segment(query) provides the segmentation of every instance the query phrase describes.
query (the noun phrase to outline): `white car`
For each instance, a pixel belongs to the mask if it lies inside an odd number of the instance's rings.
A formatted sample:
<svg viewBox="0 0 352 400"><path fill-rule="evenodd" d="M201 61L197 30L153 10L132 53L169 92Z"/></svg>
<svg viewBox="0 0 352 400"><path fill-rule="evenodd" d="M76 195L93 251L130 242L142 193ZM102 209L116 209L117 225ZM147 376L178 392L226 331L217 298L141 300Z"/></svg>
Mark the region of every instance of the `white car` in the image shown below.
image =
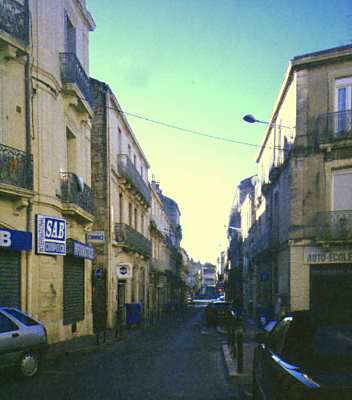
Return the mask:
<svg viewBox="0 0 352 400"><path fill-rule="evenodd" d="M44 325L16 308L6 307L0 307L0 368L16 367L18 373L23 377L32 377L38 372L41 359L47 348L47 333Z"/></svg>

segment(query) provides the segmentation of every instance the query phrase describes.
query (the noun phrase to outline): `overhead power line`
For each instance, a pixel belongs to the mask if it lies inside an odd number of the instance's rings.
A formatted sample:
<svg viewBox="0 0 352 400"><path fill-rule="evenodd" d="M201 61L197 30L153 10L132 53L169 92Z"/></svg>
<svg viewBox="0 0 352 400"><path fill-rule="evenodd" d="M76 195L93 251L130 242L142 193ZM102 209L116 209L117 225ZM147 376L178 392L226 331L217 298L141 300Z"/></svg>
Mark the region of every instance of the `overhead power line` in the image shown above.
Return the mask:
<svg viewBox="0 0 352 400"><path fill-rule="evenodd" d="M263 146L260 144L256 144L248 142L240 141L233 139L215 135L188 128L176 125L151 118L134 113L133 113L116 108L107 106L108 108L126 115L132 117L148 122L171 129L185 133L191 134L212 139L242 145L258 148L260 148ZM268 146L267 149L274 149L278 150L287 151L289 150L278 146Z"/></svg>

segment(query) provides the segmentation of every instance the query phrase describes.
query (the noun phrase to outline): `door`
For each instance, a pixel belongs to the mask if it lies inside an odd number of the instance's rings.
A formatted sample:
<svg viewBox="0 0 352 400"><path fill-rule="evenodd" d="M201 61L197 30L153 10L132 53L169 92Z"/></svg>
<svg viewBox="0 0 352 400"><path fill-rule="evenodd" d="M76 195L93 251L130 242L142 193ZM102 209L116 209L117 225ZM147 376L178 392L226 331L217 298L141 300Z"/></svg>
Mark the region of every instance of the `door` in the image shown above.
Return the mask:
<svg viewBox="0 0 352 400"><path fill-rule="evenodd" d="M284 371L280 364L283 351L286 343L287 334L292 322L292 317L285 317L276 325L269 335L265 345L260 354L259 361L255 368L259 370L258 377L256 377L258 386L261 392L265 394L265 398L271 399L272 398L277 398L276 394L280 393L280 384L283 377Z"/></svg>
<svg viewBox="0 0 352 400"><path fill-rule="evenodd" d="M84 292L85 294L84 285L84 259L71 256L64 256L63 291L63 321L64 325L73 324L84 319Z"/></svg>
<svg viewBox="0 0 352 400"><path fill-rule="evenodd" d="M349 308L345 306L352 303L352 265L346 264L338 264L330 265L313 266L311 267L310 288L311 293L310 298L310 304L311 310L321 313L325 313L340 314Z"/></svg>
<svg viewBox="0 0 352 400"><path fill-rule="evenodd" d="M117 308L118 322L122 324L125 324L126 318L125 301L126 297L126 282L124 281L118 281L118 286L117 291L118 295L117 296Z"/></svg>
<svg viewBox="0 0 352 400"><path fill-rule="evenodd" d="M20 252L5 250L0 249L0 306L13 306L21 309L21 297L20 293L21 285L20 286L21 278L21 271Z"/></svg>
<svg viewBox="0 0 352 400"><path fill-rule="evenodd" d="M67 53L71 53L76 54L76 30L68 16L66 12L65 14L65 52Z"/></svg>
<svg viewBox="0 0 352 400"><path fill-rule="evenodd" d="M14 356L14 352L21 349L21 342L20 344L21 339L19 333L19 327L12 321L6 316L0 312L0 365L7 365L7 362L10 362Z"/></svg>

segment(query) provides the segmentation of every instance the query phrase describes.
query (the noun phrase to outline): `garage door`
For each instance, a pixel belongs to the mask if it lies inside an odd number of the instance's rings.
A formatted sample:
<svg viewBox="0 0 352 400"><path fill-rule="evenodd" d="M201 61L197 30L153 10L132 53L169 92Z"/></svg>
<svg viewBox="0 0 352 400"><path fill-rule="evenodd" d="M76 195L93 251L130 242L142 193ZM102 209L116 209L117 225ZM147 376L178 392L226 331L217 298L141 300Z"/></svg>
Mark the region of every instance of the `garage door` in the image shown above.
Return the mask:
<svg viewBox="0 0 352 400"><path fill-rule="evenodd" d="M319 312L340 313L349 308L352 303L352 266L348 264L324 265L311 267L311 290L310 299L311 309Z"/></svg>
<svg viewBox="0 0 352 400"><path fill-rule="evenodd" d="M21 298L20 293L21 283L21 267L20 252L18 252L0 249L0 306L14 306L20 308L21 306Z"/></svg>
<svg viewBox="0 0 352 400"><path fill-rule="evenodd" d="M63 321L64 325L72 324L76 322L84 319L84 260L71 256L64 256L64 267L63 298Z"/></svg>

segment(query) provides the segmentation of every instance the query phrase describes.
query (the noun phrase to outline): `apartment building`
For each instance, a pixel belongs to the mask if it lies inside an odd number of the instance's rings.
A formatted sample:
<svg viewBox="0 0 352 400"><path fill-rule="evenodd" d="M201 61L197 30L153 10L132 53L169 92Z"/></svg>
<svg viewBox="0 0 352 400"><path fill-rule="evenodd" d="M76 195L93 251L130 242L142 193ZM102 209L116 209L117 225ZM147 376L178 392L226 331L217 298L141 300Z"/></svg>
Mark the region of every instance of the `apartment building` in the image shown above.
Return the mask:
<svg viewBox="0 0 352 400"><path fill-rule="evenodd" d="M150 208L152 199L148 181L148 173L149 165L133 131L121 109L117 99L108 85L95 79L91 79L94 112L92 136L92 185L96 195L96 220L93 226L93 232L102 232L105 240L95 244L97 255L94 265L95 270L100 278L95 280L93 299L94 319L96 328L113 327L118 317L124 323L128 317L125 313L127 304L139 305L143 317L148 318L149 308L148 290L149 286L149 261L152 257L152 248L149 229L150 223Z"/></svg>
<svg viewBox="0 0 352 400"><path fill-rule="evenodd" d="M170 291L167 286L167 271L171 271L172 266L170 262L171 253L167 243L166 237L171 229L171 224L167 214L166 214L163 203L160 197L155 183L152 182L151 188L152 198L152 203L150 221L150 232L152 243L152 256L150 274L150 299L152 318L153 320L158 319L162 316L170 300L167 295Z"/></svg>
<svg viewBox="0 0 352 400"><path fill-rule="evenodd" d="M0 173L3 189L0 195L0 224L5 242L11 234L11 245L5 250L0 250L0 258L7 259L0 268L4 278L0 280L5 287L0 290L2 304L15 305L32 313L46 324L49 340L53 342L92 332L91 292L91 261L94 257L94 250L86 242L86 234L94 221L94 208L93 195L90 185L90 136L92 112L89 82L89 56L88 51L89 33L95 26L83 0L17 2L13 0L4 0L0 6L1 63L0 86L1 99L0 124L1 161L4 165Z"/></svg>
<svg viewBox="0 0 352 400"><path fill-rule="evenodd" d="M352 155L351 126L352 46L348 45L295 57L291 60L257 159L258 171L258 181L255 198L256 218L249 236L251 255L249 262L256 269L257 281L256 307L271 307L276 314L287 310L310 309L322 311L342 312L350 299L351 270L351 226L350 222L352 183L351 179Z"/></svg>
<svg viewBox="0 0 352 400"><path fill-rule="evenodd" d="M247 268L244 261L245 257L243 245L243 240L247 235L250 221L249 220L250 215L246 214L249 199L253 198L254 187L256 180L256 176L252 176L242 180L236 188L228 222L227 237L229 242L227 252L228 260L226 264L225 276L226 284L226 293L227 299L234 302L238 307L242 307L244 302L244 292L246 283L248 280Z"/></svg>

